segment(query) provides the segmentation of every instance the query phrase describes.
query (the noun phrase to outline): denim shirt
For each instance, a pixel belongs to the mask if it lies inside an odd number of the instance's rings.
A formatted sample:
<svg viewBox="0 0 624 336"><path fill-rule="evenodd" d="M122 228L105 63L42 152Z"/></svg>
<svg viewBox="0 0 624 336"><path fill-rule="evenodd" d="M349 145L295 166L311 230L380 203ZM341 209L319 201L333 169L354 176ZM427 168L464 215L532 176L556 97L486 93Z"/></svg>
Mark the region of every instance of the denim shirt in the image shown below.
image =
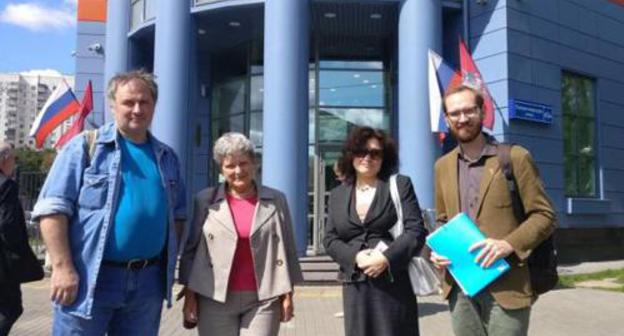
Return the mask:
<svg viewBox="0 0 624 336"><path fill-rule="evenodd" d="M117 206L121 179L121 151L117 140L120 136L113 122L99 128L95 146L95 150L89 164L88 144L84 135L75 136L58 154L42 188L37 202L31 216L36 220L43 216L58 214L65 214L69 220L68 233L71 252L79 280L77 297L74 303L68 306L60 306L63 311L79 316L90 318L96 284L107 240ZM186 193L179 166L178 158L172 149L148 133L154 151L169 205L168 218L169 225L166 245L167 257L167 291L166 296L169 308L171 305L171 294L178 249L178 241L175 230L175 221L182 221L186 219Z"/></svg>

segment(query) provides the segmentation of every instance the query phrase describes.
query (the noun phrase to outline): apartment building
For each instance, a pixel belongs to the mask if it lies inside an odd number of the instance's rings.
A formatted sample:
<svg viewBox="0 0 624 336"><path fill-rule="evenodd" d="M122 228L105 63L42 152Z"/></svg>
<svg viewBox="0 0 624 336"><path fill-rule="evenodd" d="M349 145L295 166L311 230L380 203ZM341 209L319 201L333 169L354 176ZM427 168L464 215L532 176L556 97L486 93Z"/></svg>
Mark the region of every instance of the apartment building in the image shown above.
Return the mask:
<svg viewBox="0 0 624 336"><path fill-rule="evenodd" d="M10 143L19 148L24 147L35 148L35 140L29 136L30 127L45 104L47 99L62 80L66 81L70 87L74 87L74 77L50 74L41 75L34 73L20 73L0 74L0 143ZM51 134L46 142L44 147L51 147L62 133L70 124L69 119Z"/></svg>

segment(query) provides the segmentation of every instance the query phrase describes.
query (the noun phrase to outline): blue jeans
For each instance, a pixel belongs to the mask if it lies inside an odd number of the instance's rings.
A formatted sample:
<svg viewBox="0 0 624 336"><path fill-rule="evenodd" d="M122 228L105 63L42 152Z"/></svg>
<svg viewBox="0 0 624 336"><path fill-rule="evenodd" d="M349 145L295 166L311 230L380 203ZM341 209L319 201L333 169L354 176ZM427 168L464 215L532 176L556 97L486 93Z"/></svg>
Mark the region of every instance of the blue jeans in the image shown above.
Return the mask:
<svg viewBox="0 0 624 336"><path fill-rule="evenodd" d="M58 306L54 308L53 336L77 335L102 335L106 334L110 336L123 335L158 335L162 307L164 296L164 275L161 270L161 266L157 264L138 270L134 270L118 267L102 265L95 290L94 301L90 319L82 318L62 311Z"/></svg>

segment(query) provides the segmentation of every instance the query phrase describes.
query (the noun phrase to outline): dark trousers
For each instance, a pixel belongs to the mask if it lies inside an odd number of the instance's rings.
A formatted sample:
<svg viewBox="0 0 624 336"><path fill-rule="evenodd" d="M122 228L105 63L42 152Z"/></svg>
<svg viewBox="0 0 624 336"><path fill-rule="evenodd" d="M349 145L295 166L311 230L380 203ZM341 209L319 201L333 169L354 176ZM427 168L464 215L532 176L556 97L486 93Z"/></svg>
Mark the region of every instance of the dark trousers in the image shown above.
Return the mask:
<svg viewBox="0 0 624 336"><path fill-rule="evenodd" d="M20 285L16 283L2 283L0 286L0 336L8 335L11 328L15 322L23 312Z"/></svg>

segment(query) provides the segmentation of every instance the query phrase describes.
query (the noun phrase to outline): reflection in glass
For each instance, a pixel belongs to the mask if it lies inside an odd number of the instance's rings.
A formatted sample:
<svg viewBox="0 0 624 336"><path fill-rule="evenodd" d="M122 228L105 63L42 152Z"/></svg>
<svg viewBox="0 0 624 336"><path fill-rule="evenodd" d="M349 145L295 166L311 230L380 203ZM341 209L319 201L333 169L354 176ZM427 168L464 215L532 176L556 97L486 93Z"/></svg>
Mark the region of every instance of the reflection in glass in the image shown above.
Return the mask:
<svg viewBox="0 0 624 336"><path fill-rule="evenodd" d="M379 70L383 70L383 62L379 61L320 61L320 69L362 69Z"/></svg>
<svg viewBox="0 0 624 336"><path fill-rule="evenodd" d="M216 86L213 92L213 117L225 117L230 114L241 113L245 112L245 83L244 78L236 78Z"/></svg>
<svg viewBox="0 0 624 336"><path fill-rule="evenodd" d="M153 18L155 18L156 12L156 1L158 0L145 0L145 20L149 20Z"/></svg>
<svg viewBox="0 0 624 336"><path fill-rule="evenodd" d="M341 142L345 139L352 128L356 126L368 126L388 130L390 126L390 119L388 114L381 109L351 108L324 108L319 111L318 123L319 131L319 142L336 141Z"/></svg>
<svg viewBox="0 0 624 336"><path fill-rule="evenodd" d="M214 3L217 2L226 1L228 0L195 0L195 2L197 5L202 4Z"/></svg>
<svg viewBox="0 0 624 336"><path fill-rule="evenodd" d="M320 150L324 165L325 177L325 191L330 191L341 183L338 179L333 169L334 165L338 160L341 156L341 147L333 146L326 147L324 145Z"/></svg>
<svg viewBox="0 0 624 336"><path fill-rule="evenodd" d="M594 83L592 79L571 73L563 72L562 77L562 128L563 134L565 191L567 196L596 197L596 154L594 149L595 145L595 112Z"/></svg>
<svg viewBox="0 0 624 336"><path fill-rule="evenodd" d="M316 129L315 110L316 109L313 108L309 109L309 114L308 141L311 145L315 142L316 134Z"/></svg>
<svg viewBox="0 0 624 336"><path fill-rule="evenodd" d="M230 116L229 120L229 124L227 128L229 132L234 132L245 133L245 115L243 114L237 114L239 115L234 115Z"/></svg>
<svg viewBox="0 0 624 336"><path fill-rule="evenodd" d="M341 106L384 107L384 96L383 73L379 71L351 71L321 70L319 86L319 106Z"/></svg>
<svg viewBox="0 0 624 336"><path fill-rule="evenodd" d="M251 76L250 91L250 108L252 111L257 110L262 110L263 106L264 85L263 76L261 75L255 75Z"/></svg>
<svg viewBox="0 0 624 336"><path fill-rule="evenodd" d="M316 73L313 69L309 71L309 79L308 88L309 96L308 94L309 102L308 100L309 106L313 106L316 105Z"/></svg>
<svg viewBox="0 0 624 336"><path fill-rule="evenodd" d="M211 123L211 135L213 142L220 136L228 132L238 132L245 133L245 114L238 114L236 115L232 115L225 118L221 118L213 119Z"/></svg>
<svg viewBox="0 0 624 336"><path fill-rule="evenodd" d="M131 30L135 28L140 25L143 21L143 0L136 0L132 2L131 7L130 28Z"/></svg>
<svg viewBox="0 0 624 336"><path fill-rule="evenodd" d="M261 112L251 112L250 115L250 128L249 135L250 139L255 146L258 147L262 146L263 134L263 116Z"/></svg>

